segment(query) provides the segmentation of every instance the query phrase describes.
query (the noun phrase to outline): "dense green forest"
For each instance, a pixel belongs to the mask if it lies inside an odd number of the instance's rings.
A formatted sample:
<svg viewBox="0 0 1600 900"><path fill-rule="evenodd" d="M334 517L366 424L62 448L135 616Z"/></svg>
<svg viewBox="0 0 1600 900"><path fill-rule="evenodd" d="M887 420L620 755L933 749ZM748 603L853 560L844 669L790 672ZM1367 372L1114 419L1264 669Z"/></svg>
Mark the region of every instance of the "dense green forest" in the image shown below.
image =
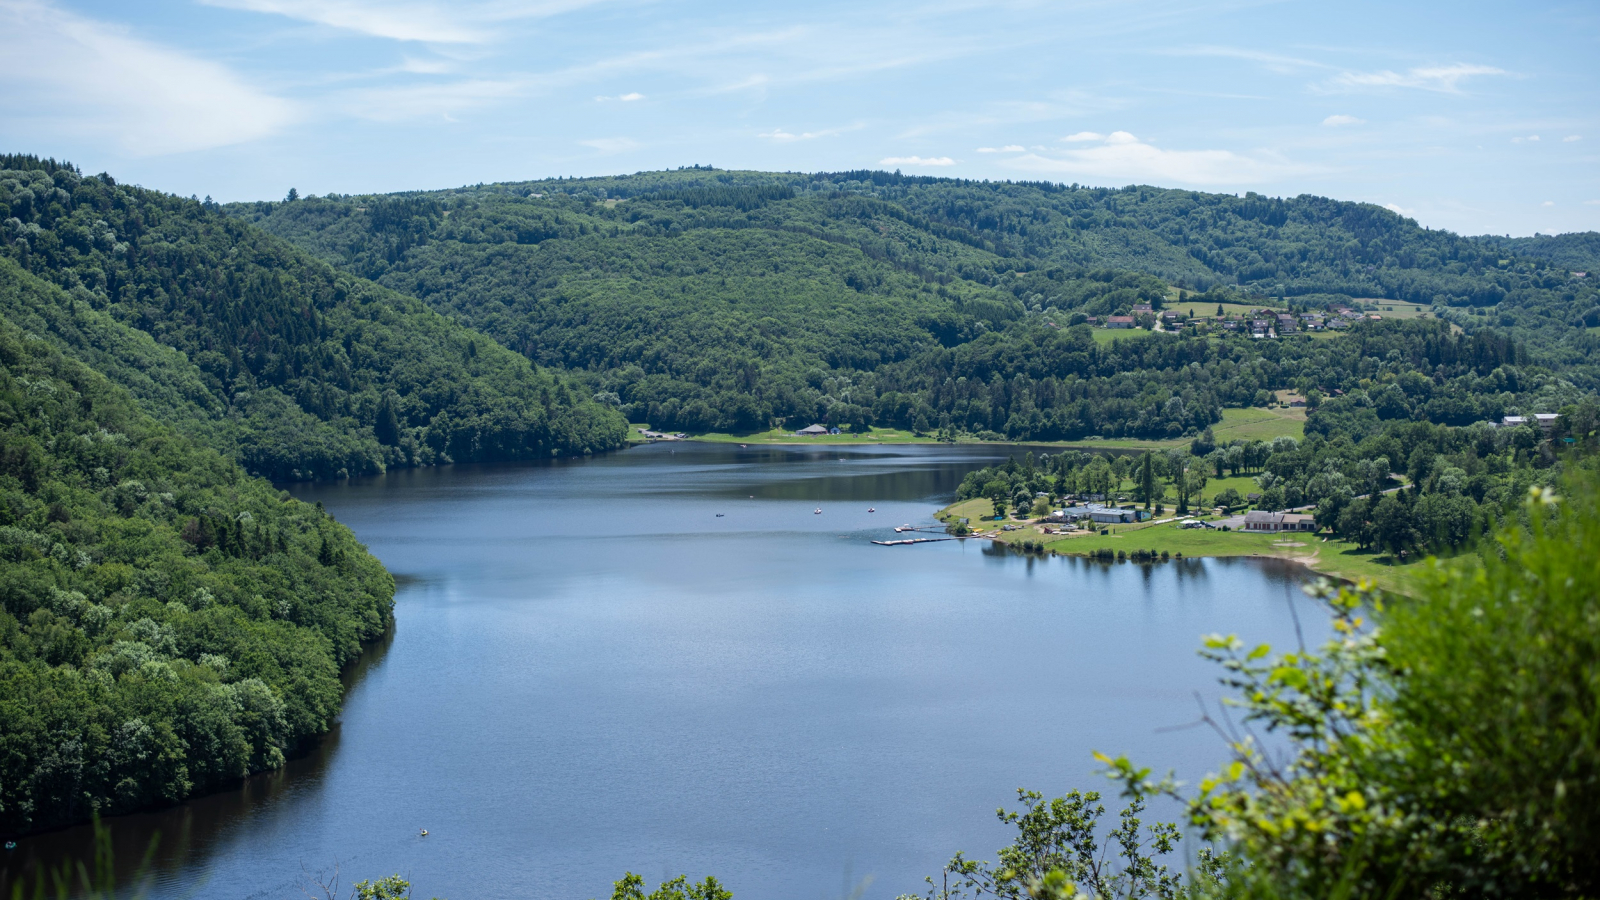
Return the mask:
<svg viewBox="0 0 1600 900"><path fill-rule="evenodd" d="M118 184L111 176L83 177L71 166L24 156L0 157L0 215L8 235L0 255L0 312L128 388L149 412L173 422L241 461L249 471L282 480L369 474L393 467L437 462L527 458L614 448L623 442L625 425L620 416L565 379L536 369L492 340L442 317L417 301L337 271L282 242L221 213L216 205Z"/></svg>
<svg viewBox="0 0 1600 900"><path fill-rule="evenodd" d="M94 810L111 813L170 803L280 764L300 743L327 730L341 703L339 670L390 623L394 581L342 525L244 472L231 460L146 415L125 391L7 321L0 323L0 746L0 832L15 833L82 821Z"/></svg>
<svg viewBox="0 0 1600 900"><path fill-rule="evenodd" d="M1270 391L1293 386L1348 392L1369 387L1378 370L1406 369L1434 383L1426 392L1412 379L1406 415L1456 425L1514 410L1553 409L1600 386L1585 314L1597 304L1593 283L1544 262L1416 224L1379 207L1308 197L1280 200L1135 187L1118 190L1043 184L979 183L874 172L798 175L693 169L604 178L500 184L404 195L312 198L229 206L229 211L345 269L417 297L544 365L572 371L635 420L694 431L762 429L775 420L940 429L1021 440L1191 435L1219 420L1221 407L1261 403ZM1244 338L1153 335L1104 345L1076 322L1170 299L1169 282L1193 305L1239 299L1297 309L1381 297L1432 304L1434 319L1409 325L1378 322L1324 342L1305 338L1265 344Z"/></svg>
<svg viewBox="0 0 1600 900"><path fill-rule="evenodd" d="M1577 272L1583 272L1587 278L1600 277L1600 232L1589 231L1554 235L1536 234L1530 237L1515 238L1484 234L1474 239L1505 252L1547 261L1556 266Z"/></svg>

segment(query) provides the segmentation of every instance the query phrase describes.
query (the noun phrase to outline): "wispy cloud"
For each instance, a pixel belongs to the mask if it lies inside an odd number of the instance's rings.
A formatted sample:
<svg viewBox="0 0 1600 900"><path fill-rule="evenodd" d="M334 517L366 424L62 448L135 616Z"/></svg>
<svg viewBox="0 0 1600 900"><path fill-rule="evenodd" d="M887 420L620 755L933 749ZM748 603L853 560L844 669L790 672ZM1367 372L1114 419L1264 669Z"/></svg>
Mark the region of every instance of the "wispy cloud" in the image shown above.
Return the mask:
<svg viewBox="0 0 1600 900"><path fill-rule="evenodd" d="M904 166L923 167L928 166L941 167L955 165L956 161L950 157L945 156L937 157L922 157L913 155L904 157L887 157L880 160L878 165L891 166Z"/></svg>
<svg viewBox="0 0 1600 900"><path fill-rule="evenodd" d="M1007 145L999 148L989 147L983 147L977 148L977 152L982 153L993 153L1002 152L1006 153L1023 152L1027 149L1020 145Z"/></svg>
<svg viewBox="0 0 1600 900"><path fill-rule="evenodd" d="M333 107L355 117L378 122L398 122L422 118L453 120L453 115L496 104L524 93L527 85L515 79L470 79L460 81L359 89L342 92L331 100Z"/></svg>
<svg viewBox="0 0 1600 900"><path fill-rule="evenodd" d="M1535 135L1519 136L1511 138L1511 143L1538 142L1542 140L1540 135L1534 134Z"/></svg>
<svg viewBox="0 0 1600 900"><path fill-rule="evenodd" d="M0 54L0 108L13 127L23 124L35 137L51 132L116 143L134 155L154 155L207 149L249 141L275 133L299 116L296 105L250 85L225 66L131 36L126 30L81 17L36 0L0 0L0 33L5 34L5 51Z"/></svg>
<svg viewBox="0 0 1600 900"><path fill-rule="evenodd" d="M1333 67L1318 61L1244 48L1212 45L1203 45L1169 49L1161 52L1167 55L1232 58L1258 63L1275 72L1286 73L1309 69L1325 69Z"/></svg>
<svg viewBox="0 0 1600 900"><path fill-rule="evenodd" d="M517 2L513 0L486 3L392 2L381 0L198 0L208 5L278 15L301 21L386 39L440 44L485 43L495 39L494 24L520 19L547 17L583 7L598 0L546 0L542 2Z"/></svg>
<svg viewBox="0 0 1600 900"><path fill-rule="evenodd" d="M1410 217L1414 216L1414 210L1404 208L1397 204L1392 202L1383 204L1384 208L1404 217Z"/></svg>
<svg viewBox="0 0 1600 900"><path fill-rule="evenodd" d="M631 92L616 96L595 96L596 102L608 102L612 101L625 102L634 102L646 99L644 94L636 92Z"/></svg>
<svg viewBox="0 0 1600 900"><path fill-rule="evenodd" d="M1326 116L1321 124L1330 127L1337 127L1364 124L1365 120L1359 118L1351 115L1339 114Z"/></svg>
<svg viewBox="0 0 1600 900"><path fill-rule="evenodd" d="M601 138L578 141L580 145L592 148L604 154L613 154L635 149L642 145L631 138L619 137L617 138Z"/></svg>
<svg viewBox="0 0 1600 900"><path fill-rule="evenodd" d="M1322 83L1321 88L1328 91L1344 91L1366 89L1407 88L1459 94L1462 82L1474 77L1508 75L1506 70L1486 65L1458 63L1453 65L1411 68L1402 73L1389 70L1367 72L1345 71Z"/></svg>
<svg viewBox="0 0 1600 900"><path fill-rule="evenodd" d="M1563 142L1568 142L1568 143L1581 141L1582 137L1579 135L1570 135L1563 138Z"/></svg>
<svg viewBox="0 0 1600 900"><path fill-rule="evenodd" d="M1011 160L1009 164L1030 171L1088 176L1120 181L1214 185L1260 183L1292 175L1315 171L1312 167L1294 164L1276 159L1245 155L1226 150L1165 150L1140 140L1128 131L1117 131L1103 137L1099 146L1061 151L1053 155L1031 154Z"/></svg>
<svg viewBox="0 0 1600 900"><path fill-rule="evenodd" d="M841 133L841 129L827 129L810 132L794 133L788 132L780 128L776 128L771 131L758 134L759 138L770 140L781 143L808 140L836 135Z"/></svg>
<svg viewBox="0 0 1600 900"><path fill-rule="evenodd" d="M1083 131L1062 137L1062 141L1075 143L1079 142L1100 141L1105 140L1105 135L1099 133L1087 131Z"/></svg>

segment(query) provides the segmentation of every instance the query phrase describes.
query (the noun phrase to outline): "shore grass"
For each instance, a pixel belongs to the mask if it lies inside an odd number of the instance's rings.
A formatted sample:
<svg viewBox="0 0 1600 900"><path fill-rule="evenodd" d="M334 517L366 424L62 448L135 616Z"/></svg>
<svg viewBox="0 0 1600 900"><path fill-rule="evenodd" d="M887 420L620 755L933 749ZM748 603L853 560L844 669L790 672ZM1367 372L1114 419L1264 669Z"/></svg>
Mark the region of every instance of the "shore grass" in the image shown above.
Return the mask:
<svg viewBox="0 0 1600 900"><path fill-rule="evenodd" d="M1041 543L1047 552L1068 555L1088 555L1103 548L1130 554L1139 550L1191 557L1269 557L1297 562L1319 574L1348 581L1371 579L1383 590L1406 594L1412 577L1420 570L1420 559L1400 563L1386 555L1328 536L1305 533L1262 534L1208 529L1184 529L1172 522L1157 524L1118 525L1104 526L1109 533L1081 532L1070 535L1045 535L1035 526L1001 534L996 539L1008 544L1032 541ZM965 517L976 530L987 530L1003 523L990 522L994 509L988 500L980 498L951 505L935 515L948 524Z"/></svg>

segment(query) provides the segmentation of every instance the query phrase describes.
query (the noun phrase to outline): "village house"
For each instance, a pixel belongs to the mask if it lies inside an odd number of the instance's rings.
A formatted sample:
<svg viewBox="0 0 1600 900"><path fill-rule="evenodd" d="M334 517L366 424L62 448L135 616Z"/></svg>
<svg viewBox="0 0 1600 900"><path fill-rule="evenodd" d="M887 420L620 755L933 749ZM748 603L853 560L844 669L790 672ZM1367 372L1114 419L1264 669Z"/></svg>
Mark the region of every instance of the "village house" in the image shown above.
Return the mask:
<svg viewBox="0 0 1600 900"><path fill-rule="evenodd" d="M1106 323L1106 327L1112 329L1130 329L1135 327L1135 319L1131 316L1108 316Z"/></svg>
<svg viewBox="0 0 1600 900"><path fill-rule="evenodd" d="M1280 513L1252 510L1246 514L1243 530L1253 532L1293 532L1297 531L1310 532L1315 530L1314 516L1300 513Z"/></svg>
<svg viewBox="0 0 1600 900"><path fill-rule="evenodd" d="M829 433L829 429L826 425L814 424L795 432L800 436L812 436L825 435Z"/></svg>

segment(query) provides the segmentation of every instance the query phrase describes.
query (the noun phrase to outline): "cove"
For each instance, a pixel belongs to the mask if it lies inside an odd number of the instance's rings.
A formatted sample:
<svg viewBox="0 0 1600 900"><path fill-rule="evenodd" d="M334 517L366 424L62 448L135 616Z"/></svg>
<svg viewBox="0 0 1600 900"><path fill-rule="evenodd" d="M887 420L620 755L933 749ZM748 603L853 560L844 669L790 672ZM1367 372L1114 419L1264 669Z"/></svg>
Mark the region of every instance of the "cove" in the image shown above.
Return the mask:
<svg viewBox="0 0 1600 900"><path fill-rule="evenodd" d="M1274 560L1188 560L1144 566L1022 556L981 541L953 541L906 547L871 546L899 523L928 523L968 470L1005 458L1007 448L956 446L785 448L682 443L538 465L460 466L294 488L347 523L399 579L395 633L352 670L341 725L312 753L274 774L170 810L111 821L123 856L153 830L164 835L151 897L298 898L301 875L339 865L343 884L400 872L421 898L604 897L621 874L716 876L742 898L841 897L865 881L868 899L918 891L956 849L986 859L1009 837L992 815L1022 785L1055 795L1073 788L1106 789L1090 751L1120 753L1193 782L1224 759L1221 739L1195 726L1197 694L1214 700L1218 671L1195 656L1202 633L1224 632L1285 648L1323 635L1322 615L1299 589L1305 571ZM83 847L82 829L37 837L19 851L47 860Z"/></svg>

